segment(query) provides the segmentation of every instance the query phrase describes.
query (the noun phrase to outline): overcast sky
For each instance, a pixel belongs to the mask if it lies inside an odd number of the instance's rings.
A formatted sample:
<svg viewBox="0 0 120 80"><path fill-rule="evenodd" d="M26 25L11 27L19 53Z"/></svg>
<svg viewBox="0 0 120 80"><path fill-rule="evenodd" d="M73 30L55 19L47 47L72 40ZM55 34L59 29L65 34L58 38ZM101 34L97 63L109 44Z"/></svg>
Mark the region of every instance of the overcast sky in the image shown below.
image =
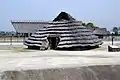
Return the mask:
<svg viewBox="0 0 120 80"><path fill-rule="evenodd" d="M110 30L111 29L115 26L119 27L120 25L120 0L0 0L0 30L10 31L14 30L14 29L10 23L10 20L40 20L49 21L54 19L61 11L65 11L69 13L78 20L80 20L84 22L92 22L97 26L101 27L105 27Z"/></svg>

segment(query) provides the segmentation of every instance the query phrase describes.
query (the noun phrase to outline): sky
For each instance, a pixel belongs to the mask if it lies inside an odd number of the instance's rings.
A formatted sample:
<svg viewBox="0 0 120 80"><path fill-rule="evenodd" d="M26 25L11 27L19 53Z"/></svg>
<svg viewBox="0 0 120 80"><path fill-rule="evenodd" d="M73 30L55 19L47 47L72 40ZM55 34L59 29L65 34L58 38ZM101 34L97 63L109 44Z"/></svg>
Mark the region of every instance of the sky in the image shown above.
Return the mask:
<svg viewBox="0 0 120 80"><path fill-rule="evenodd" d="M95 24L97 26L102 28L103 27L108 28L106 29L110 30L114 27L119 27L120 25L120 0L0 0L0 31L14 31L14 29L10 22L10 20L35 20L50 21L54 19L61 11L64 11L69 13L75 18L78 20L82 21L86 23L91 22Z"/></svg>

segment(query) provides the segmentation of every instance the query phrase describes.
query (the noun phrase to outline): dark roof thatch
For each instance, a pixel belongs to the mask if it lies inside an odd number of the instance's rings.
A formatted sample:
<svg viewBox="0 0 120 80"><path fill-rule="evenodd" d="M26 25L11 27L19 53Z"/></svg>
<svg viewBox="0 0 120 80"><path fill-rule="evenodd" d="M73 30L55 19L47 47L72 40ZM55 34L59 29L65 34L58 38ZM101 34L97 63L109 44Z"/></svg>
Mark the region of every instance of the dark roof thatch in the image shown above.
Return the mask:
<svg viewBox="0 0 120 80"><path fill-rule="evenodd" d="M64 21L65 20L70 21L74 21L75 19L69 14L65 12L61 12L53 21Z"/></svg>

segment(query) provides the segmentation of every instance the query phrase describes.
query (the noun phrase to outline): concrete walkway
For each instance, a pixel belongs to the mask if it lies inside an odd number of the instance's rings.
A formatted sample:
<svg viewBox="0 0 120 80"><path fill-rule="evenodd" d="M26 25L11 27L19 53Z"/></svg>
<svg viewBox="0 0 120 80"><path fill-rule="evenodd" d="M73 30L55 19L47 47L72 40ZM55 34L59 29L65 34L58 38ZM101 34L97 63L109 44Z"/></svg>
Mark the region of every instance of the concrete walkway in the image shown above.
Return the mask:
<svg viewBox="0 0 120 80"><path fill-rule="evenodd" d="M0 43L0 45L23 45L23 43Z"/></svg>
<svg viewBox="0 0 120 80"><path fill-rule="evenodd" d="M64 51L46 50L47 51L32 50L22 51L18 52L17 50L13 52L12 50L0 50L0 80L120 80L119 76L120 72L120 52L109 52L100 50L94 51L95 50L81 51ZM110 43L111 42L104 42L103 46L107 47ZM14 43L14 45L24 45L21 43ZM4 45L9 45L9 43L2 43L1 46ZM116 43L117 44L120 42Z"/></svg>
<svg viewBox="0 0 120 80"><path fill-rule="evenodd" d="M57 51L52 50L48 51L44 51L28 52L23 52L16 54L18 53L14 53L7 51L9 52L5 51L0 51L0 64L1 62L0 70L6 71L7 70L21 70L22 68L22 70L26 69L24 70L33 69L46 69L55 68L78 67L84 66L101 65L120 65L120 54L119 52L115 53L111 53L103 51Z"/></svg>

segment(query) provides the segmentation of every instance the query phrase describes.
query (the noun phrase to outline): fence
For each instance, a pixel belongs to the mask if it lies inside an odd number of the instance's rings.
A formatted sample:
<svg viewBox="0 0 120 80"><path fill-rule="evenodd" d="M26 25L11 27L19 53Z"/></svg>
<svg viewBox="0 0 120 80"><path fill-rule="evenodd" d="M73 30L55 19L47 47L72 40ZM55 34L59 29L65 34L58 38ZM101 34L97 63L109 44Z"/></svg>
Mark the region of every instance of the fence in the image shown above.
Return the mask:
<svg viewBox="0 0 120 80"><path fill-rule="evenodd" d="M15 42L13 43L22 42L24 41L26 37L20 36L0 36L0 43L10 43Z"/></svg>
<svg viewBox="0 0 120 80"><path fill-rule="evenodd" d="M21 43L28 37L22 36L0 36L0 43L18 43L16 42ZM112 36L104 36L103 39L103 41L111 41L112 40ZM120 36L114 36L114 41L120 41Z"/></svg>
<svg viewBox="0 0 120 80"><path fill-rule="evenodd" d="M103 37L103 41L111 41L112 39L112 36L105 36ZM120 41L120 35L118 36L113 36L115 38L112 40L117 41Z"/></svg>

